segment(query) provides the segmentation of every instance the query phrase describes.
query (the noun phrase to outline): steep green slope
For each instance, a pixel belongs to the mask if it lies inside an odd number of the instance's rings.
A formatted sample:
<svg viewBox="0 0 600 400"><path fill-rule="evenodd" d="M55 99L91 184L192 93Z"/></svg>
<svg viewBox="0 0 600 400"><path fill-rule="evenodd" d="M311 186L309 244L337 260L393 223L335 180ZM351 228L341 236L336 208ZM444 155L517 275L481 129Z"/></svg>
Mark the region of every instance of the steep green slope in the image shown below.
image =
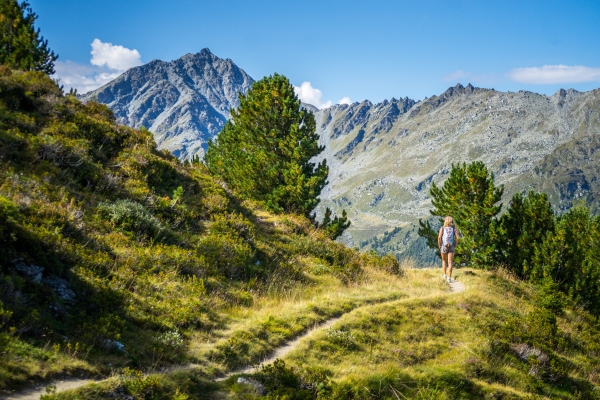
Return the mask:
<svg viewBox="0 0 600 400"><path fill-rule="evenodd" d="M11 391L38 381L71 374L110 378L101 382L47 398L86 399L133 396L139 399L258 398L257 386L238 382L236 375L221 383L213 379L263 359L275 349L320 323L341 316L332 329L316 332L284 359L250 377L264 387L266 398L468 398L596 398L599 374L598 321L581 309L565 303L564 297L549 287L535 287L498 272L457 272L468 291L450 295L437 270L404 270L393 258L362 254L331 241L304 217L270 214L254 203L239 199L198 165L183 164L168 154L156 150L150 132L119 126L106 106L95 103L84 104L62 92L46 75L0 70L0 389Z"/></svg>
<svg viewBox="0 0 600 400"><path fill-rule="evenodd" d="M350 306L344 298L318 312L304 313L298 321L282 319L272 323L272 329L258 329L260 346L235 352L233 360L228 346L214 347L228 329L234 310L260 306L262 300L310 290L318 278L304 272L317 266L342 286L360 280L365 268L387 268L392 274L399 271L395 260L363 255L330 241L305 218L291 215L276 217L262 211L258 205L238 199L206 172L202 165L184 165L169 154L157 150L149 132L118 125L108 107L97 103L82 104L74 96L64 96L54 82L42 73L12 71L4 68L0 69L0 375L0 388L16 388L30 381L76 371L101 376L126 366L145 369L192 362L206 364L211 372L232 368L240 363L255 360L282 341L299 333L314 323ZM209 343L208 349L196 350L197 342Z"/></svg>

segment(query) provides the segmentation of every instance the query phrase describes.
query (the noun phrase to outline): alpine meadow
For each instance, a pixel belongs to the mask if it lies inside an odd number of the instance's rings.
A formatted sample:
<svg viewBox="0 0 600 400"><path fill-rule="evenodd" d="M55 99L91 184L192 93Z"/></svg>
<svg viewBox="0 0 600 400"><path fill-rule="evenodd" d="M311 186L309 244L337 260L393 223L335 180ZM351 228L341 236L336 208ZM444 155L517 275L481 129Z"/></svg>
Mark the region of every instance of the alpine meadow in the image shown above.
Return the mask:
<svg viewBox="0 0 600 400"><path fill-rule="evenodd" d="M0 399L87 400L306 399L600 399L600 221L596 180L599 115L598 88L577 105L588 121L576 139L549 132L545 150L535 146L529 168L538 168L538 175L506 167L498 177L498 158L479 154L445 159L443 165L411 153L425 142L415 139L415 131L428 137L442 134L427 127L428 120L458 121L439 114L466 101L474 108L498 94L471 86L418 102L405 98L375 105L364 103L312 106L286 76L277 72L256 81L229 60L221 60L206 49L168 63L157 60L118 71L119 75L85 95L67 87L54 75L63 66L36 24L38 17L28 2L0 0L0 395ZM441 279L439 230L446 216L453 216L460 238L455 250L453 279ZM411 218L402 221L381 205L388 201ZM457 142L479 130L453 126ZM402 168L401 179L385 172ZM579 178L590 184L568 186ZM403 156L397 164L382 161ZM358 168L363 163L380 167Z"/></svg>

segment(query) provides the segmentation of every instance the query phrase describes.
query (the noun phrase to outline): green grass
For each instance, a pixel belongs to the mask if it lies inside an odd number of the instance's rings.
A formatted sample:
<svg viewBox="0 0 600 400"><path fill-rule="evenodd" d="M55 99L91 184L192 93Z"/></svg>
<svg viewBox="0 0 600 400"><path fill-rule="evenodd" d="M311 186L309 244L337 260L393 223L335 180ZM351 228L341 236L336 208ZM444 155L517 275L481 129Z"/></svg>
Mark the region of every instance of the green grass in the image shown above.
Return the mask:
<svg viewBox="0 0 600 400"><path fill-rule="evenodd" d="M482 398L525 399L548 398L595 398L599 382L600 347L597 343L599 326L591 316L580 310L565 306L555 320L546 318L541 304L551 304L547 298L552 295L500 272L458 270L455 275L468 287L465 292L451 294L441 279L439 269L418 270L407 268L403 277L389 275L379 270L369 271L369 278L348 287L328 276L308 290L286 297L264 298L246 310L238 307L229 310L230 328L214 335L220 339L194 338L196 354L210 354L232 338L236 338L238 346L261 351L269 347L256 344L264 337L283 338L302 332L303 321L317 321L341 312L341 318L332 328L319 330L300 342L299 346L285 357L283 362L254 373L253 378L267 387L266 398L396 399L401 398L435 399ZM252 386L237 383L236 375L221 383L210 383L210 378L228 369L226 363L215 362L203 362L192 370L156 376L151 386L154 398L168 398L176 392L195 398L259 398ZM59 395L60 399L101 398L109 391L124 387L122 376L102 384L103 389L92 386ZM539 349L548 357L541 361L534 356L522 359L517 351L524 346ZM333 307L335 313L314 314L316 302L324 308ZM276 340L268 343L276 346L282 343ZM245 353L237 351L236 358ZM205 394L199 395L199 386Z"/></svg>
<svg viewBox="0 0 600 400"><path fill-rule="evenodd" d="M287 364L301 366L324 366L331 374L331 398L535 398L595 398L595 386L599 384L597 368L600 358L595 338L598 326L587 314L567 307L555 325L545 319L543 313L535 304L540 301L534 289L526 284L500 274L478 271L473 275L465 275L460 269L457 273L468 289L463 293L443 294L433 286L441 281L438 270L408 271L407 283L412 289L429 286L427 294L407 296L399 300L360 308L343 316L332 329L336 334L326 331L318 332L288 356ZM516 349L520 345L540 349L547 357L546 361L531 356L527 359L520 358ZM575 330L573 325L576 320L580 321Z"/></svg>
<svg viewBox="0 0 600 400"><path fill-rule="evenodd" d="M461 275L469 291L450 295L437 270L414 270L392 258L360 253L329 240L303 216L269 214L258 204L240 199L198 165L184 164L155 148L150 132L119 126L108 108L96 103L82 104L73 96L65 96L47 76L36 72L23 73L0 69L0 388L12 390L69 373L106 378L101 382L46 398L99 399L111 394L133 395L140 399L253 398L258 393L232 378L217 384L212 379L248 364L256 363L278 347L332 317L343 316L331 330L317 331L283 361L258 371L253 378L267 389L267 398L435 398L512 397L594 398L600 368L597 321L581 310L562 306L553 293L532 287L499 273L479 272ZM42 281L18 271L13 259L44 268ZM66 281L76 298L63 298L47 279ZM180 366L185 367L163 375L156 372Z"/></svg>
<svg viewBox="0 0 600 400"><path fill-rule="evenodd" d="M264 213L262 205L242 200L211 176L201 164L183 164L168 153L157 151L150 132L118 125L108 107L95 103L82 104L74 96L64 96L55 83L44 74L0 69L0 330L0 389L14 389L73 370L92 376L119 374L125 366L144 371L192 363L204 365L204 374L215 374L255 360L320 321L364 304L394 298L396 294L380 286L401 273L396 259L358 253L326 238L306 217ZM371 286L370 272L386 274L375 292L366 296L357 288ZM42 280L20 271L15 261L43 268ZM60 280L76 295L66 299L50 282ZM331 297L329 291L343 287L347 293ZM250 314L257 316L253 320L241 317Z"/></svg>

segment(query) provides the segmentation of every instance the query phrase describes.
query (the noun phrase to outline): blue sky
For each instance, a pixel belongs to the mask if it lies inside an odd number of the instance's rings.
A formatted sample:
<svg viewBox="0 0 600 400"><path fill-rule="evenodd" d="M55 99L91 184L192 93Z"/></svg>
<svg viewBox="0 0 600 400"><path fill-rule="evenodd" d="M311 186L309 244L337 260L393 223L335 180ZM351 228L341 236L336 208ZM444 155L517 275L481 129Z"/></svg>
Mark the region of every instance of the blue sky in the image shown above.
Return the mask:
<svg viewBox="0 0 600 400"><path fill-rule="evenodd" d="M459 82L506 91L529 90L550 95L560 88L574 88L583 92L600 86L600 1L573 0L569 1L480 0L476 1L297 1L109 0L29 0L39 18L36 23L54 51L60 55L57 71L62 81L87 89L104 82L131 66L157 59L169 61L208 47L217 56L230 59L256 79L276 72L286 75L294 85L302 86L302 95L321 106L345 100L359 101L368 99L374 102L407 96L416 100L440 93ZM91 56L93 42L95 55Z"/></svg>

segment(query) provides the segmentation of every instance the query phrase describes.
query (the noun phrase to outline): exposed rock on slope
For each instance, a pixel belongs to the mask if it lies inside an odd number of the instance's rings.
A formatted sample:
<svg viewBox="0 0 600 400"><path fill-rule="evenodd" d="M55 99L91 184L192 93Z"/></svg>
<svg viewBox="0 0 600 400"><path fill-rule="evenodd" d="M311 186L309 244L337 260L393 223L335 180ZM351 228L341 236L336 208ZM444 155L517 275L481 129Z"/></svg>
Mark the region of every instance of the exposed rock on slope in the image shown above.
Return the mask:
<svg viewBox="0 0 600 400"><path fill-rule="evenodd" d="M481 160L494 172L497 183L506 185L504 204L516 193L531 189L547 192L557 210L569 208L575 199L584 199L596 209L600 195L598 153L600 146L600 89L582 93L572 90L560 90L551 97L524 91L513 93L458 85L441 94L417 103L409 99L385 101L376 105L366 101L349 105L339 105L317 112L317 129L326 148L326 155L330 170L330 183L323 192L322 207L329 206L336 210L347 209L353 224L348 231L347 241L361 247L371 246L396 253L410 252L416 237L415 222L420 218L427 218L431 205L428 196L431 182L443 182L453 163ZM392 239L388 234L374 242L373 237L400 226ZM413 249L411 253L420 253L422 249Z"/></svg>
<svg viewBox="0 0 600 400"><path fill-rule="evenodd" d="M84 101L94 99L109 106L114 112L119 122L135 128L144 126L153 133L159 148L168 150L181 159L186 159L196 155L203 156L206 142L219 132L230 115L230 109L239 105L238 93L247 91L253 82L252 78L229 59L218 58L206 48L196 54L187 54L176 60L169 62L155 60L143 66L132 68L113 81L102 87L83 96Z"/></svg>

